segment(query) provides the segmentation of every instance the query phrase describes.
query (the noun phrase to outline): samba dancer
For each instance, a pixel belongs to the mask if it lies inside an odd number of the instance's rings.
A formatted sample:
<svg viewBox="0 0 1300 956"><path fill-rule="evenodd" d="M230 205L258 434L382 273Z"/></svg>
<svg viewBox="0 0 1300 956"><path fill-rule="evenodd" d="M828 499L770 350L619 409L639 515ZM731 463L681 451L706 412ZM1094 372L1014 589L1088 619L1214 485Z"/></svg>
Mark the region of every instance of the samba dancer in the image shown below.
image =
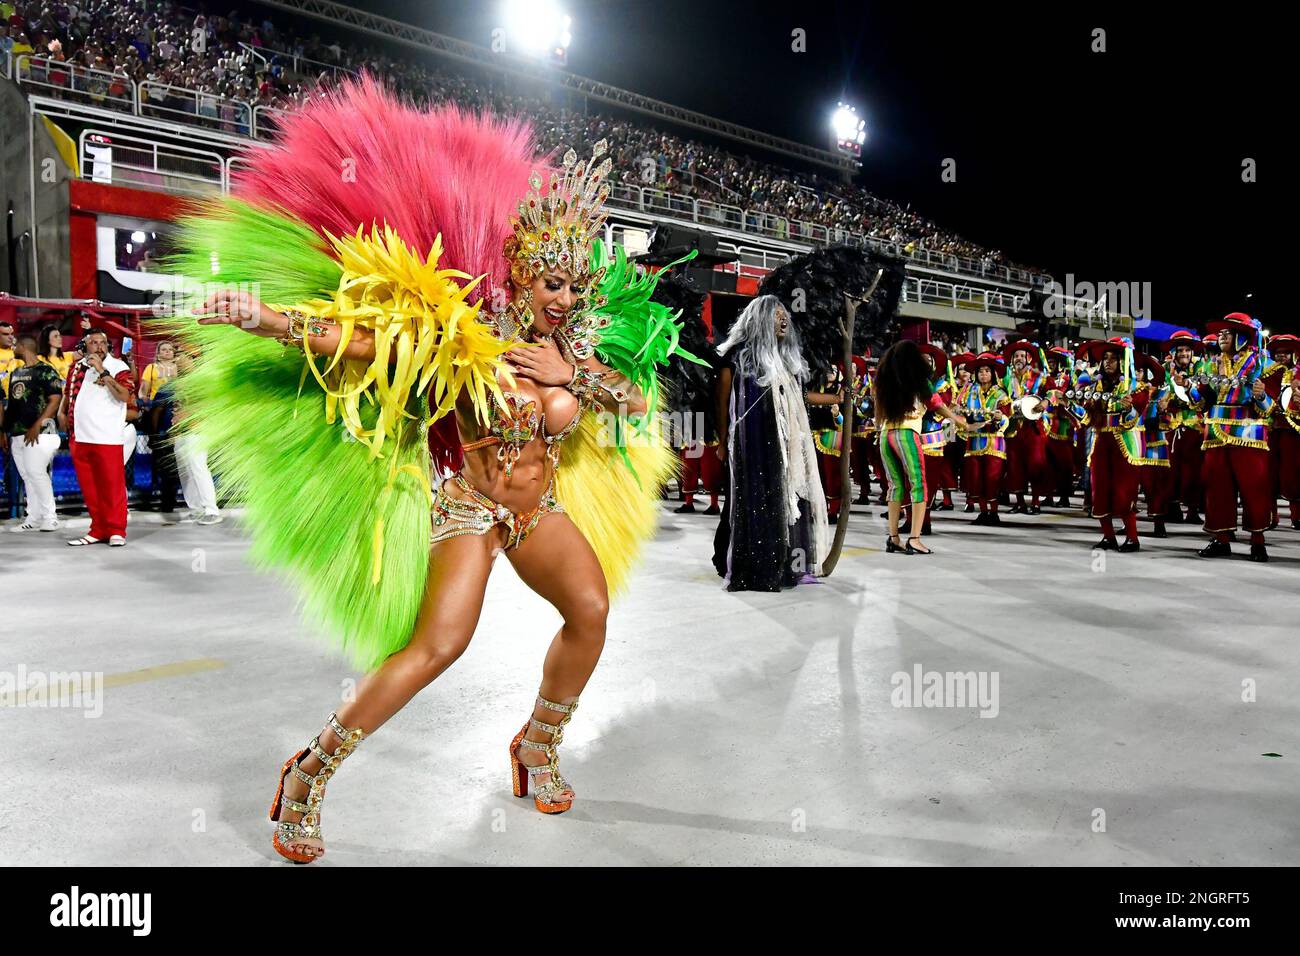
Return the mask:
<svg viewBox="0 0 1300 956"><path fill-rule="evenodd" d="M401 103L369 77L344 83L280 119L277 146L249 153L235 194L209 199L181 223L176 266L190 281L222 284L203 305L199 326L179 315L175 332L212 347L176 387L230 485L241 494L260 563L292 573L309 613L367 677L316 738L283 764L271 810L274 850L294 862L309 863L324 852L319 816L327 782L354 750L459 658L474 635L494 559L503 552L524 583L555 606L563 622L546 655L539 694L509 748L512 791L549 815L569 809L575 793L557 769L557 746L603 650L608 606L659 511L658 490L676 464L657 429L655 364L676 350L645 331L672 319L664 307L647 303L654 279L636 279L622 254L607 262L598 243L610 164L599 141L589 162L569 150L546 186L535 171L533 134L525 121ZM608 435L603 412L630 428L647 428L645 443ZM337 171L342 160L357 162L365 188L340 182ZM233 289L260 280L265 301ZM498 295L504 309L489 315L483 304ZM249 414L262 416L265 427L249 430ZM627 359L654 353L647 367Z"/></svg>

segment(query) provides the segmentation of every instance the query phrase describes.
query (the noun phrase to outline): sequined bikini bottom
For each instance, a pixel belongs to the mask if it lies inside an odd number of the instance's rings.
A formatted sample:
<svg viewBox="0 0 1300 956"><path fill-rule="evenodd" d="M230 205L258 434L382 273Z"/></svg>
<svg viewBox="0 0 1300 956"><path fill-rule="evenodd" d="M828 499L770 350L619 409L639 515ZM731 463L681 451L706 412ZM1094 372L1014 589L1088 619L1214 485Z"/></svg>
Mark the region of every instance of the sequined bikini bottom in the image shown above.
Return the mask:
<svg viewBox="0 0 1300 956"><path fill-rule="evenodd" d="M431 545L457 536L486 534L498 524L505 524L507 532L505 550L518 547L535 528L544 514L565 512L554 493L554 473L543 492L537 505L529 511L517 514L472 487L461 475L457 474L449 481L454 481L464 494L461 498L450 496L441 484L435 493L432 509Z"/></svg>

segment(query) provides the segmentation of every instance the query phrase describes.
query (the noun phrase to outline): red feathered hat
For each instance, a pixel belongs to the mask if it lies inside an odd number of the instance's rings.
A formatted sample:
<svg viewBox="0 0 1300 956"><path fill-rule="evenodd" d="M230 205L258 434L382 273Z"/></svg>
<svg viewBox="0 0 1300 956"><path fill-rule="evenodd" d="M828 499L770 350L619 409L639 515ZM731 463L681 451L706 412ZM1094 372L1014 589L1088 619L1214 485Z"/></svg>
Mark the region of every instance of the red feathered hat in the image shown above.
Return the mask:
<svg viewBox="0 0 1300 956"><path fill-rule="evenodd" d="M975 357L966 359L962 362L974 375L981 366L989 366L997 377L1001 377L1005 371L1005 364L998 354L991 352L985 352Z"/></svg>
<svg viewBox="0 0 1300 956"><path fill-rule="evenodd" d="M1145 353L1135 352L1134 356L1135 366L1139 369L1151 372L1151 382L1157 387L1163 386L1165 379L1165 371L1161 363L1155 357Z"/></svg>
<svg viewBox="0 0 1300 956"><path fill-rule="evenodd" d="M1094 364L1100 361L1102 355L1107 351L1117 351L1121 353L1132 344L1121 336L1105 340L1097 339L1087 341L1081 344L1075 354L1088 362Z"/></svg>
<svg viewBox="0 0 1300 956"><path fill-rule="evenodd" d="M1269 354L1276 355L1278 351L1282 351L1289 352L1294 355L1300 352L1300 338L1292 334L1280 334L1271 337L1268 344Z"/></svg>
<svg viewBox="0 0 1300 956"><path fill-rule="evenodd" d="M952 355L951 359L954 369L972 361L976 358L975 354L970 352L963 352Z"/></svg>
<svg viewBox="0 0 1300 956"><path fill-rule="evenodd" d="M1016 351L1026 351L1030 357L1030 364L1036 367L1039 363L1039 345L1024 339L1022 339L1002 347L1001 353L1005 362L1011 362Z"/></svg>
<svg viewBox="0 0 1300 956"><path fill-rule="evenodd" d="M1240 333L1258 333L1263 329L1260 321L1240 312L1235 312L1227 315L1221 320L1207 323L1207 333L1216 334L1221 330L1228 329Z"/></svg>
<svg viewBox="0 0 1300 956"><path fill-rule="evenodd" d="M1203 350L1204 345L1200 337L1195 333L1189 330L1180 330L1173 333L1169 340L1164 343L1164 349L1171 350L1181 347L1188 347L1195 353L1200 354Z"/></svg>
<svg viewBox="0 0 1300 956"><path fill-rule="evenodd" d="M935 364L935 370L940 372L945 371L949 360L946 352L938 346L928 343L917 343L919 349L923 355L927 355L931 357Z"/></svg>

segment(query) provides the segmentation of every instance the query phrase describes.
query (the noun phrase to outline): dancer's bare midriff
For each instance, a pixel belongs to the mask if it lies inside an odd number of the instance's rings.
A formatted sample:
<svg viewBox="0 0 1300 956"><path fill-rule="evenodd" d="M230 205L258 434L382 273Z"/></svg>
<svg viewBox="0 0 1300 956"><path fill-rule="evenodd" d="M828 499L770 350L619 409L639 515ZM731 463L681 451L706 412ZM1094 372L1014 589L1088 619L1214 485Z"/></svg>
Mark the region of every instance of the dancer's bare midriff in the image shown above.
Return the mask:
<svg viewBox="0 0 1300 956"><path fill-rule="evenodd" d="M554 466L541 429L536 436L521 447L519 456L507 479L505 464L498 456L502 445L490 445L465 452L461 474L475 490L517 514L525 513L536 507L553 476ZM570 424L579 409L576 397L564 388L541 386L520 375L515 375L512 385L503 375L499 380L502 389L521 395L526 400L535 402L543 417L544 434L554 436ZM457 406L457 422L462 443L467 444L490 434L489 428L475 419L472 409L463 402ZM445 493L456 498L464 497L464 492L453 480L444 483Z"/></svg>

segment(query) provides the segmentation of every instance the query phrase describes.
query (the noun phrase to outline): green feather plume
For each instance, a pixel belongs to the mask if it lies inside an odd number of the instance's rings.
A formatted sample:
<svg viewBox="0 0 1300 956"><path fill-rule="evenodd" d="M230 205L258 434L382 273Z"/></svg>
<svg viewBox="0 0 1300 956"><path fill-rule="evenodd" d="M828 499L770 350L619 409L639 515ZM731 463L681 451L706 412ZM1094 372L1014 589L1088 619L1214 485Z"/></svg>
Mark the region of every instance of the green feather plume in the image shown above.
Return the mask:
<svg viewBox="0 0 1300 956"><path fill-rule="evenodd" d="M427 576L430 504L424 485L399 469L410 464L427 482L431 464L423 425L429 413L422 398L414 400L397 441L384 445L384 458L372 460L339 422L325 422L325 397L314 385L304 389L303 353L225 325L201 326L182 312L155 322L157 332L201 349L194 366L179 377L175 386L183 417L177 428L195 430L203 441L225 497L245 508L243 522L252 535L251 559L258 567L283 573L296 585L308 624L322 628L358 670L371 670L410 640ZM283 305L334 293L342 272L313 230L291 218L227 198L181 220L176 253L167 260L190 283L253 283L262 300ZM382 551L379 583L371 585L375 550ZM363 423L371 428L377 408L362 407ZM382 549L375 530L382 521Z"/></svg>
<svg viewBox="0 0 1300 956"><path fill-rule="evenodd" d="M648 413L642 416L629 416L626 421L641 440L648 440L647 426L650 418L658 411L660 400L657 366L666 365L672 355L707 367L708 363L680 347L680 313L650 299L660 278L669 269L698 255L695 250L667 265L662 271L639 273L620 245L614 247L614 258L610 259L603 242L598 239L592 243L591 264L592 271L605 268L604 276L596 293L598 304L593 310L609 322L599 331L595 347L598 357L612 368L624 375L646 395ZM621 418L615 421L615 444L626 466L633 469Z"/></svg>

